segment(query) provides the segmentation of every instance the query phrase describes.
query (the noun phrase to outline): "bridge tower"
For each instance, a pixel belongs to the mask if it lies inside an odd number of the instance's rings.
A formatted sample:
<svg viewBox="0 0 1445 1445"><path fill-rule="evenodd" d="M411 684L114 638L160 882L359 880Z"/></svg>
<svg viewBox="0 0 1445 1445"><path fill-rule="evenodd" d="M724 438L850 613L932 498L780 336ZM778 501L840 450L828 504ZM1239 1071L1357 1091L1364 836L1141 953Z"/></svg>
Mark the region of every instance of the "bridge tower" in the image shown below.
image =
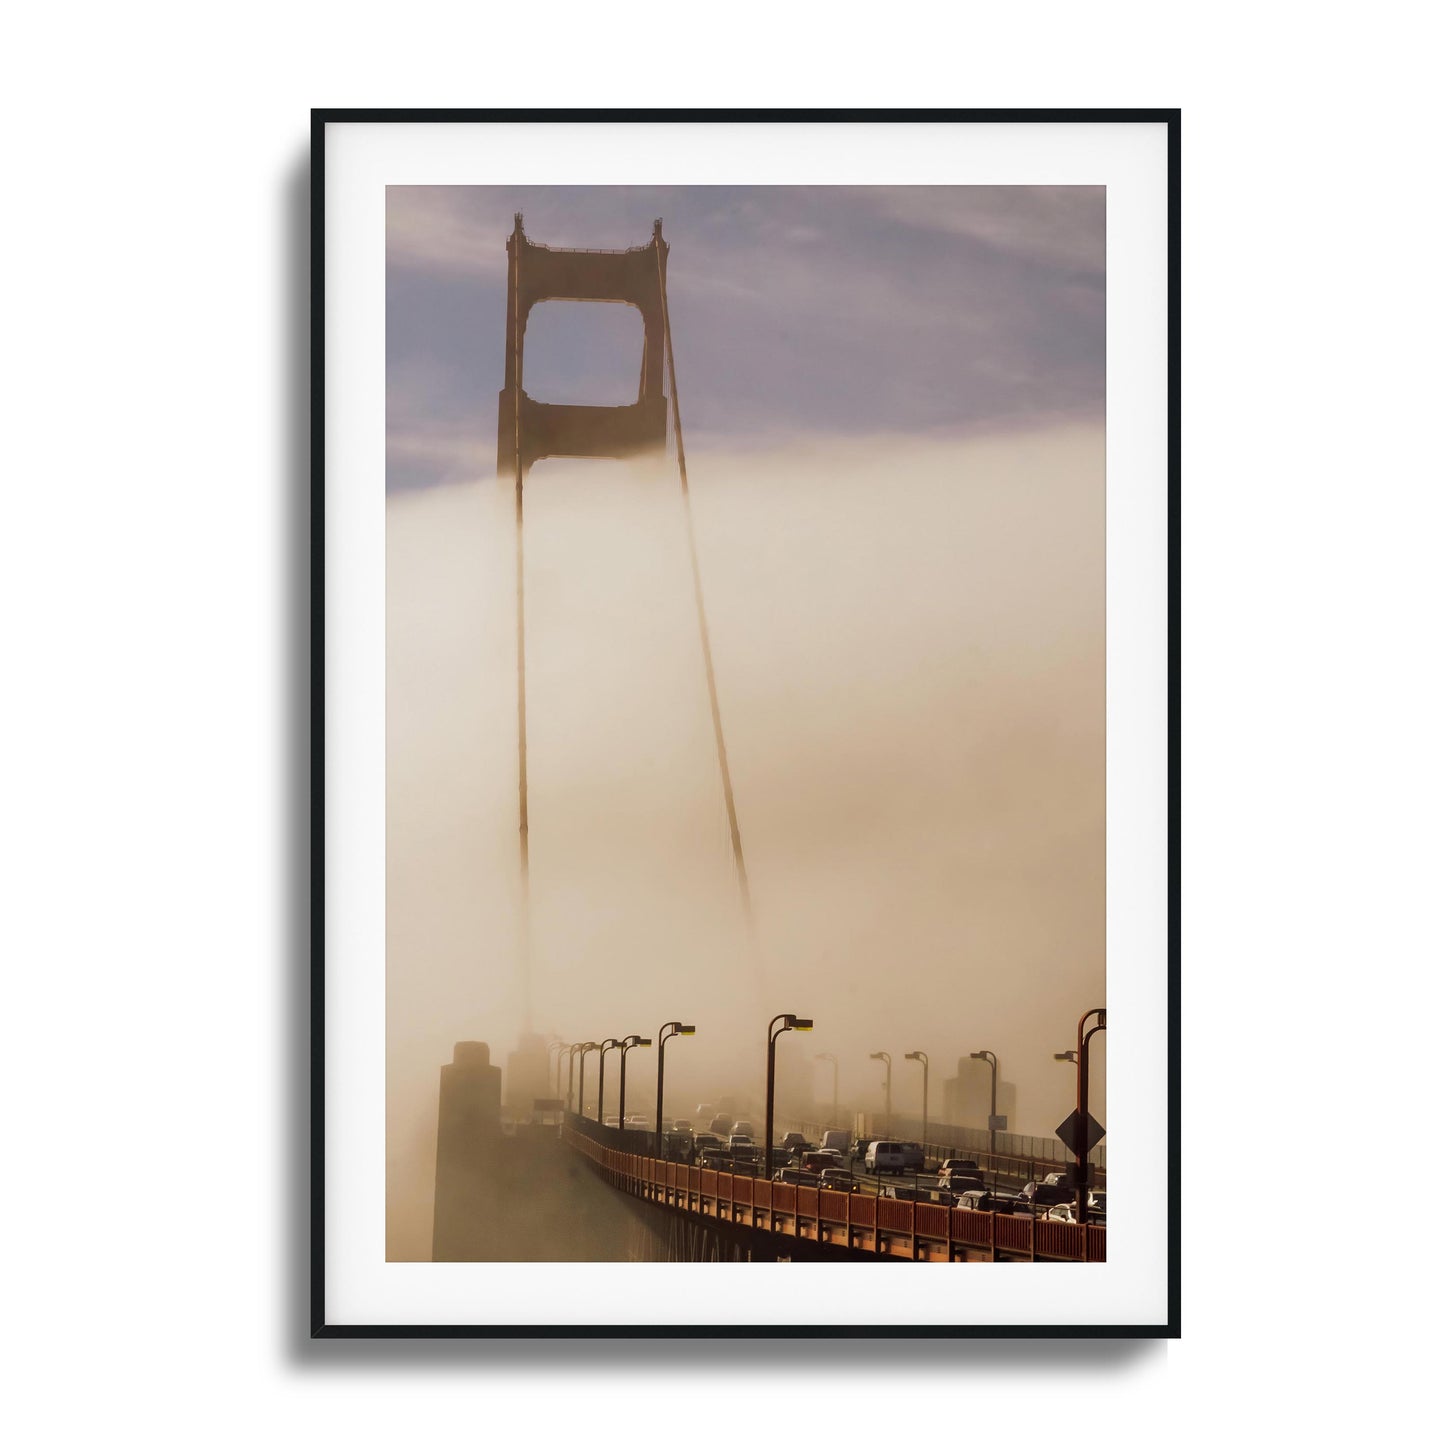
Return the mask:
<svg viewBox="0 0 1445 1445"><path fill-rule="evenodd" d="M625 459L666 450L667 405L663 385L667 246L662 237L662 222L656 220L649 244L620 251L551 248L531 241L524 233L520 212L506 243L509 260L505 384L499 395L497 474L503 481L526 475L534 462L549 457ZM641 312L644 324L644 346L637 401L621 407L538 403L526 393L524 381L525 332L530 311L539 302L554 299L632 304Z"/></svg>
<svg viewBox="0 0 1445 1445"><path fill-rule="evenodd" d="M519 843L522 898L521 992L524 1034L532 1032L524 559L524 487L532 464L547 457L626 459L666 455L669 400L687 528L700 638L735 876L755 968L757 952L748 882L723 733L692 520L666 288L668 248L658 219L647 244L622 250L562 249L534 243L525 234L520 211L506 243L509 262L504 386L498 400L497 474L500 482L512 484L515 496L519 820ZM619 407L538 403L524 387L525 331L531 308L549 298L635 305L644 319L644 348L636 402Z"/></svg>
<svg viewBox="0 0 1445 1445"><path fill-rule="evenodd" d="M484 1260L491 1245L488 1235L494 1229L501 1130L501 1069L491 1064L488 1044L468 1041L455 1044L453 1062L441 1068L434 1195L433 1260Z"/></svg>

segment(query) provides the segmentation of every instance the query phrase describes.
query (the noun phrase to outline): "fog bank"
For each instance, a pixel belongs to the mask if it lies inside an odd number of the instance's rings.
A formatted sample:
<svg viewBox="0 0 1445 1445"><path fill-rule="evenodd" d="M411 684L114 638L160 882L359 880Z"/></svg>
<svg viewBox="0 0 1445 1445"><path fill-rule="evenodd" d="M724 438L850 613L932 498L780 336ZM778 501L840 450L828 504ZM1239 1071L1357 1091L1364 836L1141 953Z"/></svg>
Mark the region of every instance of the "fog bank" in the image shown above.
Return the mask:
<svg viewBox="0 0 1445 1445"><path fill-rule="evenodd" d="M916 1112L921 1079L906 1050L930 1053L934 1117L960 1055L990 1047L1014 1093L1013 1129L1048 1134L1072 1105L1073 1071L1053 1063L1083 1009L1104 1003L1104 446L1100 427L961 441L878 438L760 453L689 456L698 553L760 949L752 956L739 918L698 638L685 526L675 470L660 478L618 464L544 462L531 473L526 500L526 594L534 1028L570 1040L655 1032L664 1019L686 1018L699 1032L667 1049L670 1110L724 1089L761 1094L766 1020L783 1009L813 1014L817 1030L779 1043L785 1104L831 1099L832 1075L813 1055L836 1053L842 1106L881 1108L879 1048L894 1053L894 1112ZM438 1070L459 1038L487 1039L500 1061L522 1028L517 830L514 534L511 490L489 478L389 498L387 613L387 1056L388 1258L428 1258ZM628 1103L650 1104L655 1081L651 1054L631 1054Z"/></svg>

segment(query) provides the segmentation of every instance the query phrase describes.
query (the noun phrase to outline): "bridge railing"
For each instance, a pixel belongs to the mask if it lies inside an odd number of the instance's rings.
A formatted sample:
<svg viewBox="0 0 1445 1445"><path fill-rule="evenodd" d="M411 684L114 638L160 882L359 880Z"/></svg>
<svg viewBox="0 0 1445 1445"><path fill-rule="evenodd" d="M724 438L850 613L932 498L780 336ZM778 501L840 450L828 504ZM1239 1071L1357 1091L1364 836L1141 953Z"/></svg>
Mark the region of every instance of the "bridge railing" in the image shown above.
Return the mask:
<svg viewBox="0 0 1445 1445"><path fill-rule="evenodd" d="M574 1113L567 1113L565 1117L565 1125L599 1144L630 1154L651 1154L655 1145L655 1134L651 1130L620 1129L616 1126L600 1123L595 1119Z"/></svg>
<svg viewBox="0 0 1445 1445"><path fill-rule="evenodd" d="M563 1141L589 1159L611 1185L659 1206L780 1235L808 1238L859 1253L886 1254L919 1260L958 1259L969 1249L998 1256L1043 1260L1100 1262L1106 1259L1106 1229L1098 1225L1085 1226L1019 1215L964 1210L941 1204L827 1190L681 1164L615 1148L570 1123L563 1130Z"/></svg>

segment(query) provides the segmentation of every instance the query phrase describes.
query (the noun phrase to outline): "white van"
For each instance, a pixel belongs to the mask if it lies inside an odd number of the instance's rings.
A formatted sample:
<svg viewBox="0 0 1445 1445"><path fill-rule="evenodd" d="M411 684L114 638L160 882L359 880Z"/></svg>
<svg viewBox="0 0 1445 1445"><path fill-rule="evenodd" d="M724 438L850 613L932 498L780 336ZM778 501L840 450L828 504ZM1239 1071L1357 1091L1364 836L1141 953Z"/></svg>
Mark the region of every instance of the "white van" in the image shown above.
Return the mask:
<svg viewBox="0 0 1445 1445"><path fill-rule="evenodd" d="M886 1172L895 1174L904 1172L907 1166L905 1148L900 1141L876 1140L868 1145L865 1157L865 1171L874 1175Z"/></svg>
<svg viewBox="0 0 1445 1445"><path fill-rule="evenodd" d="M849 1152L851 1144L851 1131L844 1129L829 1129L824 1131L818 1149L835 1149L842 1155L846 1157Z"/></svg>

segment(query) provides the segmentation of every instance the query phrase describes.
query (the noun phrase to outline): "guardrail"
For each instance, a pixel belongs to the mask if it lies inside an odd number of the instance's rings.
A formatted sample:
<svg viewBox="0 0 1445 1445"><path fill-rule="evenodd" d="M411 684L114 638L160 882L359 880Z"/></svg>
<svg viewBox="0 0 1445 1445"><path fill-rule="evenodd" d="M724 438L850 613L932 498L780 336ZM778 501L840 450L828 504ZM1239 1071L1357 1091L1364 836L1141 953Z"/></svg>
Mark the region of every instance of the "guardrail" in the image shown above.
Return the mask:
<svg viewBox="0 0 1445 1445"><path fill-rule="evenodd" d="M1029 1216L996 1214L771 1181L636 1155L610 1148L568 1126L562 1129L562 1141L592 1162L597 1172L612 1186L655 1205L726 1224L756 1230L771 1238L807 1240L864 1255L906 1259L921 1262L956 1262L999 1259L1102 1262L1106 1259L1106 1228L1042 1220Z"/></svg>

